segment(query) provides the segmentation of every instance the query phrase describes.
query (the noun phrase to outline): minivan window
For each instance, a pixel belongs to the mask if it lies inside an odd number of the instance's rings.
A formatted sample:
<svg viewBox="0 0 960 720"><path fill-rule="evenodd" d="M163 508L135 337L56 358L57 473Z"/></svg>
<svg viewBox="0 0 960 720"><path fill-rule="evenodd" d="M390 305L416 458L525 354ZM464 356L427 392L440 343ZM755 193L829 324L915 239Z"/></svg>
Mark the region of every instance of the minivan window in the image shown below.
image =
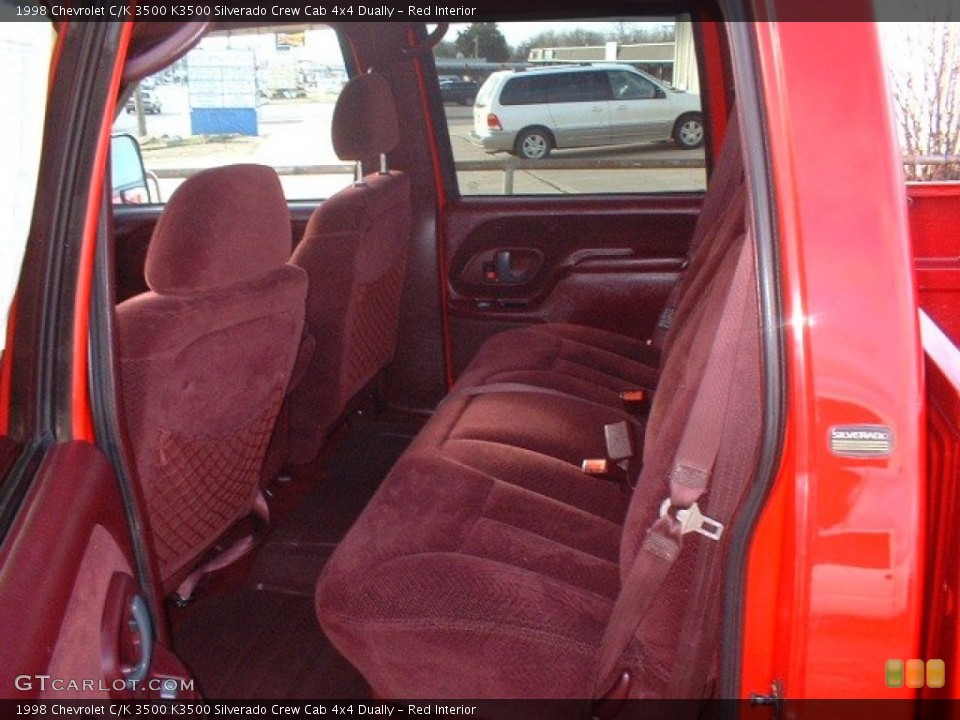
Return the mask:
<svg viewBox="0 0 960 720"><path fill-rule="evenodd" d="M551 76L522 76L509 79L505 84L501 93L501 105L520 105L548 103L548 84Z"/></svg>
<svg viewBox="0 0 960 720"><path fill-rule="evenodd" d="M659 96L657 87L647 79L635 73L623 71L610 71L608 75L614 100L630 100L653 99Z"/></svg>
<svg viewBox="0 0 960 720"><path fill-rule="evenodd" d="M552 81L549 91L549 102L554 103L599 102L609 100L610 90L609 84L603 72L572 72L568 73L561 73L551 76Z"/></svg>
<svg viewBox="0 0 960 720"><path fill-rule="evenodd" d="M488 106L496 84L493 77L491 77L481 85L476 98L476 105L481 106Z"/></svg>

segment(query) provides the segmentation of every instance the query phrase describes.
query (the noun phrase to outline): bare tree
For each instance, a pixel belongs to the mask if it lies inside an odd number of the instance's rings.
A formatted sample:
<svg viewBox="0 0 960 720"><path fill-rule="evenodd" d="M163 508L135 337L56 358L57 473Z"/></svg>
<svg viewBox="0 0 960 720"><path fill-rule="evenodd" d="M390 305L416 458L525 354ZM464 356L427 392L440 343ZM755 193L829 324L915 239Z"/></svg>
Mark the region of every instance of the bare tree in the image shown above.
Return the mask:
<svg viewBox="0 0 960 720"><path fill-rule="evenodd" d="M602 46L606 38L602 33L575 26L568 29L551 29L539 32L516 46L513 50L512 57L513 61L526 61L532 48Z"/></svg>
<svg viewBox="0 0 960 720"><path fill-rule="evenodd" d="M615 40L621 45L626 44L631 41L636 31L636 23L621 21L611 23L612 27L612 31L610 35L611 40Z"/></svg>
<svg viewBox="0 0 960 720"><path fill-rule="evenodd" d="M658 25L652 25L648 23L626 22L621 21L610 23L612 29L608 36L612 40L616 40L620 45L633 44L667 42L673 42L675 35L675 23L665 23Z"/></svg>
<svg viewBox="0 0 960 720"><path fill-rule="evenodd" d="M906 157L929 156L940 158L960 155L960 22L931 22L927 23L903 23L898 30L899 37L891 38L897 50L889 59L895 110L903 153ZM906 167L908 179L929 181L960 180L960 163L910 165Z"/></svg>

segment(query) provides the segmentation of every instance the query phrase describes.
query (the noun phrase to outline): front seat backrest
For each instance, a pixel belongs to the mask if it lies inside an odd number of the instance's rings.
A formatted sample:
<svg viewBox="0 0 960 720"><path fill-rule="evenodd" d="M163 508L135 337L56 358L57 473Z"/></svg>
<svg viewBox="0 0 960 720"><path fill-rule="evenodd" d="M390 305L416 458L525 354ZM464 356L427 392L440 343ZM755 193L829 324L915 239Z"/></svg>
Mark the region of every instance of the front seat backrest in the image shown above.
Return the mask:
<svg viewBox="0 0 960 720"><path fill-rule="evenodd" d="M316 350L302 382L291 396L291 462L304 463L315 457L328 432L353 397L392 359L396 343L400 301L410 235L411 209L409 178L402 172L386 170L386 156L399 142L399 127L393 96L386 79L374 73L354 78L341 90L332 119L333 148L341 160L358 162L357 182L329 198L314 212L290 261L306 269L310 280L306 319L308 331L316 341ZM379 171L364 176L362 162L379 157Z"/></svg>
<svg viewBox="0 0 960 720"><path fill-rule="evenodd" d="M291 241L289 214L277 174L270 168L257 165L239 165L206 170L186 180L171 197L158 222L147 253L145 275L150 290L117 306L124 409L164 586L168 592L191 570L193 564L228 528L250 512L258 494L261 463L291 374L302 334L307 278L303 270L287 263Z"/></svg>

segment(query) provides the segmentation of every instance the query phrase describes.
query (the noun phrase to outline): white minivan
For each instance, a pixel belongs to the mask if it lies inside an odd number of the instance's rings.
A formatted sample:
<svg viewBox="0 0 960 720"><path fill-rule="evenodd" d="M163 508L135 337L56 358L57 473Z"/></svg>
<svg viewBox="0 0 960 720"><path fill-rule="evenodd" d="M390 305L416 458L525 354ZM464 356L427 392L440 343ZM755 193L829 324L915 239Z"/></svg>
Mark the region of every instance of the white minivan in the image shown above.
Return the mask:
<svg viewBox="0 0 960 720"><path fill-rule="evenodd" d="M527 159L544 159L555 149L622 144L672 139L679 147L690 149L700 147L705 136L699 95L675 90L652 77L629 66L614 64L584 64L575 66L558 66L493 73L480 88L475 102L473 139L487 152L508 152Z"/></svg>

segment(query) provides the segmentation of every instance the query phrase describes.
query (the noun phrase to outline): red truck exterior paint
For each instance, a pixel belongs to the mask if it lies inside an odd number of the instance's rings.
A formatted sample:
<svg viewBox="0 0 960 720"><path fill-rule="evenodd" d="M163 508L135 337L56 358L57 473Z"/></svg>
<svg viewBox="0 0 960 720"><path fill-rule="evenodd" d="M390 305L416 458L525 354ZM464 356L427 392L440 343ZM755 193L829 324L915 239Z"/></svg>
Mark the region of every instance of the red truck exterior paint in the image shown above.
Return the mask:
<svg viewBox="0 0 960 720"><path fill-rule="evenodd" d="M94 437L88 385L89 363L88 357L90 300L94 269L94 260L106 165L110 147L112 122L112 102L108 100L108 104L104 109L97 147L94 175L90 180L90 186L94 190L90 193L84 230L80 272L76 292L72 372L73 399L72 420L72 434L74 439L94 442ZM123 72L123 62L118 62L112 69L109 99L118 96ZM133 26L132 22L124 23L118 57L124 57L129 44Z"/></svg>
<svg viewBox="0 0 960 720"><path fill-rule="evenodd" d="M945 552L929 552L925 578L927 590L926 612L927 622L922 655L931 658L946 658L946 680L943 689L926 689L922 696L933 698L957 697L956 688L960 687L960 663L956 662L960 645L960 635L957 631L958 621L957 595L960 590L960 562L957 553L949 551L960 544L955 518L955 509L960 498L960 436L957 432L960 422L960 356L952 340L924 313L921 317L925 347L927 351L926 378L929 390L928 417L928 477L930 516L926 530L930 549L944 549Z"/></svg>
<svg viewBox="0 0 960 720"><path fill-rule="evenodd" d="M926 516L922 360L908 235L906 197L876 27L867 23L781 23L755 24L769 141L779 237L787 358L787 406L786 439L777 483L753 538L746 591L742 694L769 691L772 680L780 680L786 698L908 698L917 691L884 687L885 660L920 658ZM827 440L830 426L863 423L889 426L895 434L892 454L886 459L846 459L832 454ZM839 117L848 118L848 133L835 126Z"/></svg>
<svg viewBox="0 0 960 720"><path fill-rule="evenodd" d="M921 305L950 338L956 340L960 335L960 237L957 231L957 209L960 205L960 182L939 184L910 184L907 188L909 201L910 227L914 250L916 279Z"/></svg>

